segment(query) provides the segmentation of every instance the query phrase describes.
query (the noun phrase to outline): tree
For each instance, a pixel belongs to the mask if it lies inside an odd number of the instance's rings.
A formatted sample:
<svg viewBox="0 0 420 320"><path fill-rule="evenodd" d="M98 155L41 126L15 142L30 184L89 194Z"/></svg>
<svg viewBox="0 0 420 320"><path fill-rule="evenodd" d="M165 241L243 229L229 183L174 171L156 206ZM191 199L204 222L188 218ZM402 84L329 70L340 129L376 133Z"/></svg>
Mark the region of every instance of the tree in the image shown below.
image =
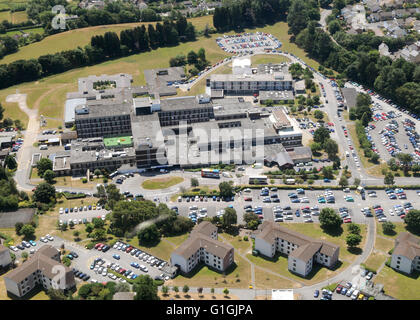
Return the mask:
<svg viewBox="0 0 420 320"><path fill-rule="evenodd" d="M211 294L213 294L214 296L215 290L214 288L211 288L210 292L211 290Z"/></svg>
<svg viewBox="0 0 420 320"><path fill-rule="evenodd" d="M98 179L99 177L102 173L100 169L95 169L94 172L94 176L95 174Z"/></svg>
<svg viewBox="0 0 420 320"><path fill-rule="evenodd" d="M24 236L24 238L29 240L34 238L35 230L35 229L31 224L27 224L23 226L20 231L20 234Z"/></svg>
<svg viewBox="0 0 420 320"><path fill-rule="evenodd" d="M146 275L140 275L136 280L136 284L135 284L133 289L136 293L134 300L159 300L158 294L157 293L158 291L157 286L154 281L150 276Z"/></svg>
<svg viewBox="0 0 420 320"><path fill-rule="evenodd" d="M338 145L334 140L330 139L326 139L323 144L325 152L327 152L329 159L333 159L337 157L338 149Z"/></svg>
<svg viewBox="0 0 420 320"><path fill-rule="evenodd" d="M198 294L201 295L203 291L203 288L202 287L198 287L197 290Z"/></svg>
<svg viewBox="0 0 420 320"><path fill-rule="evenodd" d="M42 183L37 186L34 192L33 197L35 201L43 203L47 203L54 202L56 198L55 189L53 186L45 182L46 183Z"/></svg>
<svg viewBox="0 0 420 320"><path fill-rule="evenodd" d="M394 178L394 174L393 176L392 172L388 171L385 175L384 180L384 184L387 185L393 185L395 183Z"/></svg>
<svg viewBox="0 0 420 320"><path fill-rule="evenodd" d="M151 244L156 243L158 242L160 238L160 234L156 224L153 224L139 231L137 235L139 240L140 245L141 244Z"/></svg>
<svg viewBox="0 0 420 320"><path fill-rule="evenodd" d="M358 187L359 186L361 182L360 178L354 178L354 183L353 181L354 186Z"/></svg>
<svg viewBox="0 0 420 320"><path fill-rule="evenodd" d="M247 225L247 228L254 230L258 227L258 216L253 213L248 212L243 215L243 218Z"/></svg>
<svg viewBox="0 0 420 320"><path fill-rule="evenodd" d="M189 286L188 285L184 285L182 290L183 292L183 293L187 294L189 291Z"/></svg>
<svg viewBox="0 0 420 320"><path fill-rule="evenodd" d="M22 259L25 261L28 259L29 255L27 252L23 252L21 255Z"/></svg>
<svg viewBox="0 0 420 320"><path fill-rule="evenodd" d="M314 136L314 141L323 144L324 142L324 141L330 138L330 133L328 129L324 127L321 127L316 130L315 129Z"/></svg>
<svg viewBox="0 0 420 320"><path fill-rule="evenodd" d="M199 186L199 182L197 178L191 178L191 187L197 187Z"/></svg>
<svg viewBox="0 0 420 320"><path fill-rule="evenodd" d="M341 30L340 24L338 20L335 20L331 21L328 25L328 31L329 31L331 35L333 35L337 32Z"/></svg>
<svg viewBox="0 0 420 320"><path fill-rule="evenodd" d="M51 301L52 300L65 300L69 299L67 297L62 290L50 288L49 290L48 288L47 294Z"/></svg>
<svg viewBox="0 0 420 320"><path fill-rule="evenodd" d="M24 225L22 222L17 222L15 225L15 231L17 235L21 235L20 230L21 232L21 230Z"/></svg>
<svg viewBox="0 0 420 320"><path fill-rule="evenodd" d="M406 224L408 229L412 231L417 234L419 234L420 232L420 210L410 210L407 214L404 219L404 221Z"/></svg>
<svg viewBox="0 0 420 320"><path fill-rule="evenodd" d="M200 48L198 52L198 57L201 61L205 62L206 60L206 55L205 50L204 48Z"/></svg>
<svg viewBox="0 0 420 320"><path fill-rule="evenodd" d="M384 234L392 235L396 232L394 231L396 227L392 222L387 221L382 224L382 229Z"/></svg>
<svg viewBox="0 0 420 320"><path fill-rule="evenodd" d="M43 177L45 171L54 169L53 168L53 164L51 160L47 158L42 158L38 161L37 165L38 175L41 177Z"/></svg>
<svg viewBox="0 0 420 320"><path fill-rule="evenodd" d="M380 156L376 153L373 153L371 159L373 163L377 164L379 161Z"/></svg>
<svg viewBox="0 0 420 320"><path fill-rule="evenodd" d="M43 175L44 180L48 183L51 184L53 183L55 177L55 173L51 170L46 170Z"/></svg>
<svg viewBox="0 0 420 320"><path fill-rule="evenodd" d="M161 288L161 290L164 296L168 296L167 295L169 291L169 290L168 286L163 285Z"/></svg>
<svg viewBox="0 0 420 320"><path fill-rule="evenodd" d="M357 234L351 234L353 233L349 234L348 234L346 238L346 242L347 246L351 247L355 247L361 243L362 239L361 235Z"/></svg>
<svg viewBox="0 0 420 320"><path fill-rule="evenodd" d="M319 219L321 228L328 230L334 230L340 228L342 221L341 217L332 209L330 208L325 208L321 210L319 217Z"/></svg>
<svg viewBox="0 0 420 320"><path fill-rule="evenodd" d="M324 118L324 114L323 112L319 110L315 110L314 115L316 119L321 120Z"/></svg>
<svg viewBox="0 0 420 320"><path fill-rule="evenodd" d="M105 240L106 238L106 231L103 229L95 229L90 235L93 240L98 241Z"/></svg>
<svg viewBox="0 0 420 320"><path fill-rule="evenodd" d="M402 163L404 171L408 171L409 165L413 158L411 154L402 153L398 153L397 156L398 160Z"/></svg>
<svg viewBox="0 0 420 320"><path fill-rule="evenodd" d="M315 153L316 153L321 150L322 150L322 146L321 144L317 142L312 142L314 143L311 143L310 147L312 152Z"/></svg>
<svg viewBox="0 0 420 320"><path fill-rule="evenodd" d="M347 227L349 232L353 234L360 234L361 229L360 228L357 224L353 223L349 223Z"/></svg>
<svg viewBox="0 0 420 320"><path fill-rule="evenodd" d="M333 179L334 177L333 173L333 169L330 167L323 167L322 169L322 173L324 177L325 178L329 179Z"/></svg>
<svg viewBox="0 0 420 320"><path fill-rule="evenodd" d="M11 170L13 170L17 168L17 163L15 159L16 158L10 155L7 155L4 161L6 166Z"/></svg>
<svg viewBox="0 0 420 320"><path fill-rule="evenodd" d="M232 208L227 208L226 207L225 212L222 217L222 224L223 228L229 229L231 226L237 223L237 217L236 210Z"/></svg>
<svg viewBox="0 0 420 320"><path fill-rule="evenodd" d="M179 292L179 290L178 286L174 286L173 289L174 292L177 293Z"/></svg>
<svg viewBox="0 0 420 320"><path fill-rule="evenodd" d="M198 62L198 57L197 53L193 52L195 51L190 51L187 56L187 60L188 64L193 65Z"/></svg>
<svg viewBox="0 0 420 320"><path fill-rule="evenodd" d="M339 184L342 188L343 187L348 186L348 180L346 176L344 175L343 175L340 177Z"/></svg>
<svg viewBox="0 0 420 320"><path fill-rule="evenodd" d="M227 296L229 293L229 291L226 287L223 291L223 293Z"/></svg>
<svg viewBox="0 0 420 320"><path fill-rule="evenodd" d="M233 190L233 189L232 185L228 182L221 182L219 185L220 195L222 198L227 197L231 197L234 195Z"/></svg>

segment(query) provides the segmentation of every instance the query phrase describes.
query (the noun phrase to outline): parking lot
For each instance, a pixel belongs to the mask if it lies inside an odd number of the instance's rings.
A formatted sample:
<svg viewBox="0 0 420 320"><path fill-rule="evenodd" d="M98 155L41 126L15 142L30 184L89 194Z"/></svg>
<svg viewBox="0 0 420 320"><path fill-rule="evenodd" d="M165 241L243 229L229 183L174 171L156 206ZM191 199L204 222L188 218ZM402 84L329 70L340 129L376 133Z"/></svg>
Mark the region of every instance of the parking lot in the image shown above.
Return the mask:
<svg viewBox="0 0 420 320"><path fill-rule="evenodd" d="M63 208L65 207L59 209L59 222L68 224L71 219L75 224L80 224L92 221L93 218L104 218L110 212L103 208L89 205L90 206L86 206L71 208Z"/></svg>
<svg viewBox="0 0 420 320"><path fill-rule="evenodd" d="M180 202L170 203L167 206L172 207L176 206L180 215L194 219L194 215L190 213L195 212L196 219L200 217L212 217L217 215L221 215L220 211L231 205L237 212L239 225L244 223L243 218L246 206L251 206L261 219L265 219L273 221L276 217L274 211L282 213L283 222L294 223L304 223L306 219L311 218L314 223L319 222L318 213L324 208L329 207L334 209L345 219L352 218L347 222L366 223L366 219L374 219L378 213L382 217L387 217L381 221L401 222L402 218L397 213L394 206L403 206L409 202L415 206L419 196L415 190L406 190L405 192L407 199L398 199L391 200L384 190L379 190L374 193L366 194L365 200L362 200L362 196L354 191L346 192L339 190L330 191L335 199L335 203L322 203L321 197L327 198L328 197L323 190L317 191L310 191L306 190L304 194L298 195L297 199L305 198L305 202L293 203L288 194L295 192L291 190L270 191L268 198L277 193L278 202L271 202L275 199L273 197L270 202L263 202L267 196L261 196L261 189L254 189L249 192L242 192L242 194L236 196L234 201L216 201L211 198L191 202L187 202L185 198ZM365 208L372 208L372 217L366 217L361 211ZM382 212L373 209L374 205L382 207ZM252 201L245 201L246 197L252 199ZM281 210L275 210L274 207L281 207ZM295 214L299 208L298 216Z"/></svg>
<svg viewBox="0 0 420 320"><path fill-rule="evenodd" d="M281 47L281 42L277 38L270 34L259 32L254 33L248 33L233 35L225 35L216 39L217 43L221 49L227 52L232 53L252 53L260 51L271 50L277 49Z"/></svg>
<svg viewBox="0 0 420 320"><path fill-rule="evenodd" d="M416 133L416 129L414 123L406 122L406 118L402 116L400 112L390 113L379 113L374 110L374 116L377 120L372 123L366 128L368 139L370 138L373 145L373 149L376 149L382 160L387 161L401 152L412 154L419 162L420 156L415 153L417 145L410 140L410 136L405 128L412 128L410 132L413 131L414 136ZM419 139L414 137L414 142Z"/></svg>

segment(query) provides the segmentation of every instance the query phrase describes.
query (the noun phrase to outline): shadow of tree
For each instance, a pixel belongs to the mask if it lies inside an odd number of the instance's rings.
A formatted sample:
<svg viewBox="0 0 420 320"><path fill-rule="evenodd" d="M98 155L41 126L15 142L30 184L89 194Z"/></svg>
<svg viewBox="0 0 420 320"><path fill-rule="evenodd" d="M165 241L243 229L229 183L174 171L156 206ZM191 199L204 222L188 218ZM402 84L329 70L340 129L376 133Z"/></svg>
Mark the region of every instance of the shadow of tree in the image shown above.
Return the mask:
<svg viewBox="0 0 420 320"><path fill-rule="evenodd" d="M362 254L363 250L361 248L357 247L348 247L348 250L351 254L358 255Z"/></svg>
<svg viewBox="0 0 420 320"><path fill-rule="evenodd" d="M329 228L322 228L323 232L333 237L339 237L341 236L343 232L343 228L341 226L338 228L333 229Z"/></svg>

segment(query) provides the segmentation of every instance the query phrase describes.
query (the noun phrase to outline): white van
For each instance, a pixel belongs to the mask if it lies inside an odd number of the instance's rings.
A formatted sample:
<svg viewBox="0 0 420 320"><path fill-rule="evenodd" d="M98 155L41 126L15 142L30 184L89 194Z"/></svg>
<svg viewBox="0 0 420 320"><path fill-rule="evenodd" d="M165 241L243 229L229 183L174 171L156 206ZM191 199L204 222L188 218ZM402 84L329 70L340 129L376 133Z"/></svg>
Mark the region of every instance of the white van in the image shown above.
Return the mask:
<svg viewBox="0 0 420 320"><path fill-rule="evenodd" d="M48 146L46 145L40 145L39 149L42 150L48 150Z"/></svg>
<svg viewBox="0 0 420 320"><path fill-rule="evenodd" d="M359 290L355 290L351 296L352 301L353 300L356 300L358 296L360 291Z"/></svg>
<svg viewBox="0 0 420 320"><path fill-rule="evenodd" d="M350 155L348 151L346 151L346 157L349 157Z"/></svg>

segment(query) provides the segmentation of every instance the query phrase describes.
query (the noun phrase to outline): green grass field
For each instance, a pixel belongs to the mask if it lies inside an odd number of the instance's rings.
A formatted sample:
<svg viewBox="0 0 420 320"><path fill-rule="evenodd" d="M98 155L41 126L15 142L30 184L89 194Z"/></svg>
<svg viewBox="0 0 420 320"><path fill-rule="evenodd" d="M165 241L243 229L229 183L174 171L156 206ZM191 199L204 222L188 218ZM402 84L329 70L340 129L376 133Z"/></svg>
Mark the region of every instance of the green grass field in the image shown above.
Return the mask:
<svg viewBox="0 0 420 320"><path fill-rule="evenodd" d="M172 177L166 178L158 178L145 180L142 184L142 187L145 189L155 190L160 189L165 189L180 183L184 181L185 180L181 177Z"/></svg>
<svg viewBox="0 0 420 320"><path fill-rule="evenodd" d="M98 26L72 30L46 37L46 38L39 42L20 48L18 52L7 56L0 60L0 64L6 64L17 60L35 58L45 54L52 54L58 52L77 48L78 46L83 47L91 42L89 41L93 35L102 35L106 32L111 31L115 32L119 35L122 30L133 28L141 25L156 24L152 22L145 23L132 23ZM212 27L212 16L205 16L201 17L188 19L196 26L197 30L202 30L207 23Z"/></svg>
<svg viewBox="0 0 420 320"><path fill-rule="evenodd" d="M267 55L263 54L265 55L256 55L251 58L251 62L252 66L257 66L258 64L277 63L290 62L290 59L284 56L274 55Z"/></svg>
<svg viewBox="0 0 420 320"><path fill-rule="evenodd" d="M25 33L29 33L27 34L34 33L42 34L44 33L44 29L40 27L37 28L34 28L21 30ZM11 36L15 35L16 34L22 34L22 32L18 30L14 30L16 31L12 31L6 32L6 35Z"/></svg>
<svg viewBox="0 0 420 320"><path fill-rule="evenodd" d="M384 285L384 290L385 294L389 295L395 298L402 300L420 300L420 276L419 272L418 272L410 276L394 271L392 268L385 266L375 278L375 283L380 283Z"/></svg>
<svg viewBox="0 0 420 320"><path fill-rule="evenodd" d="M105 147L110 148L118 146L128 146L132 145L132 138L129 136L120 136L122 137L118 137L104 138L104 143Z"/></svg>

